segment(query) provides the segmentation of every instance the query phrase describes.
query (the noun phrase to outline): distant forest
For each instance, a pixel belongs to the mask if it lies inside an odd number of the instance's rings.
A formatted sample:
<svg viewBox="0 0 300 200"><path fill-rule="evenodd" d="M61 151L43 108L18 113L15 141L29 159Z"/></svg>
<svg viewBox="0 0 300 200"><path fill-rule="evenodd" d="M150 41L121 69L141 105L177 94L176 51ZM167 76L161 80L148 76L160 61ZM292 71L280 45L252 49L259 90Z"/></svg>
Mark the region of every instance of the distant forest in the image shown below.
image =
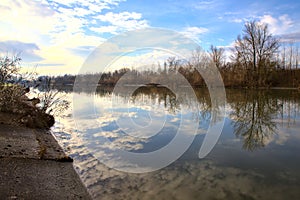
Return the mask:
<svg viewBox="0 0 300 200"><path fill-rule="evenodd" d="M210 66L215 65L218 69L223 79L225 87L244 87L255 88L262 87L266 88L273 87L289 87L300 88L299 48L296 42L287 42L280 38L272 36L269 32L268 26L255 21L250 21L245 24L241 35L238 35L236 40L231 50L232 52L230 58L226 57L226 53L225 49L221 47L211 46L209 51L206 52L201 49L196 49L192 54L190 60L186 61L179 60L175 57L168 58L165 62L150 66L142 70L137 71L136 69L124 68L111 72L90 74L72 75L68 75L53 77L43 77L39 79L46 80L55 87L69 85L73 85L76 78L80 79L81 83L97 83L100 85L113 86L126 74L127 84L138 84L146 82L152 83L156 83L163 77L167 77L173 80L174 73L179 73L184 76L187 81L193 86L205 86L204 78L199 73L197 69L209 69Z"/></svg>

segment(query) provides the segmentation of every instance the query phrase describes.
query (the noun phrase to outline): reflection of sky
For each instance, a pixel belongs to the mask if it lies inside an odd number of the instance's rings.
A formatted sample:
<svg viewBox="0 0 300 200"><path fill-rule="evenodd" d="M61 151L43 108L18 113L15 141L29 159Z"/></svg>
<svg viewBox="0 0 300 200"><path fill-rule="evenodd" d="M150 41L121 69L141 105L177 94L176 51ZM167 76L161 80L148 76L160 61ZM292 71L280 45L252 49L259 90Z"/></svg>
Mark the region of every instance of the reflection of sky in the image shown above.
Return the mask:
<svg viewBox="0 0 300 200"><path fill-rule="evenodd" d="M178 126L182 118L191 120L195 120L200 117L199 122L199 130L197 134L204 134L207 129L210 117L210 112L203 116L201 112L196 115L197 116L191 115L195 113L194 108L190 106L182 105L180 112L175 113L168 113L168 109L165 108L162 102L154 104L153 100L144 97L143 102L133 103L128 97L125 101L121 96L117 103L112 101L112 99L110 95L102 97L96 96L94 98L94 106L85 103L87 98L91 96L80 94L81 103L79 109L77 108L80 118L80 127L76 127L78 132L84 133L88 135L87 130L91 133L100 135L103 133L114 132L114 134L136 136L134 141L138 141L137 138L144 136L142 146L145 145L144 140L145 138L149 143L154 136L166 138L166 135L173 135L165 131L157 132L157 134L153 135L151 129L147 129L148 125L153 123L153 127L160 127L159 131L162 126L169 127L169 130L175 130ZM300 117L298 106L289 102L279 102L282 106L282 110L279 110L277 117L273 117L272 121L277 124L276 134L271 135L270 137L266 138L264 142L266 146L274 143L282 145L292 137L297 137L297 134L292 136L291 133L293 129L297 130L297 125ZM235 116L227 115L231 117L226 122L221 138L228 137L233 138L236 142L242 140L232 135L233 130L231 124L236 121ZM122 131L116 122L121 121L128 122L126 127ZM226 105L227 113L231 113L233 109L230 105ZM139 134L135 128L143 128L144 133ZM182 127L187 134L189 134L189 127ZM95 121L97 123L91 123L91 121ZM170 140L173 136L168 136ZM195 106L198 104L191 103ZM197 109L202 108L198 106Z"/></svg>
<svg viewBox="0 0 300 200"><path fill-rule="evenodd" d="M76 120L77 124L81 124L77 128L82 135L81 137L94 146L95 150L111 149L120 148L124 150L146 152L159 149L168 143L174 137L183 117L188 123L182 124L181 129L186 133L187 137L192 133L188 124L195 123L195 112L192 107L181 112L180 110L176 113L169 113L167 108L164 107L164 103L156 101L144 97L142 102L131 102L118 97L117 102L112 101L117 99L105 97L94 97L94 107L90 105L85 104L85 98L90 98L90 96L81 97L82 103L80 106L78 118ZM202 127L207 128L207 121L201 120ZM199 129L198 133L202 133L206 131ZM105 140L102 139L108 139L110 143Z"/></svg>
<svg viewBox="0 0 300 200"><path fill-rule="evenodd" d="M117 98L112 98L113 95L101 96L85 96L81 94L82 97L75 97L81 101L77 100L75 116L77 130L85 145L94 156L102 159L101 161L108 161L113 166L131 167L137 164L130 163L119 156L119 150L134 153L146 153L155 151L159 151L164 147L172 143L180 132L182 143L177 145L175 151L169 148L169 151L176 152L180 149L184 149L189 147L185 145L187 141L192 141L195 134L203 134L208 126L208 120L203 118L202 120L197 107L190 106L182 110L180 106L175 109L172 108L171 102L166 103L158 100L158 96L155 97L144 95L141 102L138 97L133 101L127 97L118 96ZM92 102L84 103L91 97L93 105L88 106ZM199 118L201 122L200 130L196 131L199 124ZM142 162L143 168L147 168L147 165ZM175 148L174 144L171 148Z"/></svg>
<svg viewBox="0 0 300 200"><path fill-rule="evenodd" d="M126 137L124 145L128 146L128 137L132 138L133 143L139 143L139 147L143 148L147 143L154 144L153 141L160 141L160 146L167 143L174 135L173 131L178 127L182 118L191 120L195 120L200 117L199 122L199 130L196 134L205 134L206 130L207 130L210 117L210 112L204 115L200 112L195 117L194 107L190 106L182 105L180 112L175 113L168 113L168 109L164 107L162 102L158 103L148 98L144 97L142 102L132 102L128 97L125 101L121 96L117 102L112 102L112 99L110 95L102 97L96 96L94 98L94 106L85 103L87 98L90 98L90 95L80 95L81 103L79 109L77 108L80 118L80 122L76 121L81 127L76 126L78 132L84 134L91 139L96 135L109 138L106 134L110 132L114 134L113 138L120 137ZM282 104L282 109L272 121L277 124L276 134L271 135L264 139L264 144L267 146L271 144L277 144L284 145L286 141L288 141L291 136L291 130L296 129L295 125L299 124L298 120L300 115L298 114L297 105L286 102L278 102ZM232 123L236 120L234 115L231 118L227 120L221 137L224 138L228 137L233 141L238 143L241 142L241 138L236 138L233 134ZM230 105L226 105L227 113L231 113L233 109ZM189 127L182 127L188 136L189 132L190 134ZM154 129L148 128L151 124L155 127L159 127L158 131ZM192 105L197 107L197 109L202 109L194 101ZM139 133L139 128L144 128L143 133ZM122 125L126 124L126 127L119 127L120 123ZM97 123L91 123L91 121L95 121ZM164 125L166 129L161 129ZM161 142L161 139L166 142ZM153 136L153 129L155 133ZM121 123L117 122L124 121ZM298 137L294 135L293 137ZM137 150L137 148L132 149Z"/></svg>
<svg viewBox="0 0 300 200"><path fill-rule="evenodd" d="M198 132L193 144L181 158L171 166L150 174L133 175L110 170L93 159L84 145L93 140L98 156L103 156L110 160L114 155L107 151L118 148L134 152L149 152L161 148L173 138L182 117L191 120L195 120L195 116L187 108L181 113L168 113L163 107L150 105L140 106L131 103L128 109L128 101L120 101L117 108L112 109L110 98L106 97L96 97L95 109L90 105L82 104L80 119L80 127L77 126L77 134L66 134L74 128L73 122L67 114L56 127L62 131L54 133L66 148L70 147L71 155L75 156L75 164L88 188L97 198L106 199L114 198L135 199L146 197L150 199L152 194L158 195L162 198L172 197L182 199L200 199L197 197L218 197L227 199L234 198L241 199L245 197L254 198L271 199L299 196L298 188L299 184L300 148L300 119L298 109L299 105L288 102L283 102L283 114L274 115L272 121L276 123L276 129L274 134L270 135L263 140L266 147L252 151L243 150L243 136L235 136L233 125L236 120L235 116L228 115L221 137L213 150L205 160L199 160L197 156L207 128L207 122L201 118L201 113L197 115L200 119ZM136 137L126 134L127 128L124 132L115 121L121 118L139 117L141 121L134 121L138 124L147 125L142 119L149 120L149 113L161 119L166 120L164 128L154 136L144 138ZM131 167L128 163L121 162L122 160L114 159L115 164ZM227 112L233 112L234 108L227 104ZM189 127L182 127L188 138ZM87 110L97 114L91 116ZM110 142L102 139L107 138ZM92 119L96 123L91 123Z"/></svg>

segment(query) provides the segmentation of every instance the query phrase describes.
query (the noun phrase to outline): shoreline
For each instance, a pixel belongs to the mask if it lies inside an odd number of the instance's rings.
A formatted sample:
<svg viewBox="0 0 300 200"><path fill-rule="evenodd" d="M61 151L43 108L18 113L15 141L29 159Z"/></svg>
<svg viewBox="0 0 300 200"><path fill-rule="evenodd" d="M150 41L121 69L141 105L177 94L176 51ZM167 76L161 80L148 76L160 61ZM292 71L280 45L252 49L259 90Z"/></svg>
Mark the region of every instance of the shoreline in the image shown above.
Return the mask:
<svg viewBox="0 0 300 200"><path fill-rule="evenodd" d="M0 196L5 199L43 199L91 199L91 197L73 166L73 160L67 156L50 131L39 129L34 129L6 124L2 121L0 121Z"/></svg>

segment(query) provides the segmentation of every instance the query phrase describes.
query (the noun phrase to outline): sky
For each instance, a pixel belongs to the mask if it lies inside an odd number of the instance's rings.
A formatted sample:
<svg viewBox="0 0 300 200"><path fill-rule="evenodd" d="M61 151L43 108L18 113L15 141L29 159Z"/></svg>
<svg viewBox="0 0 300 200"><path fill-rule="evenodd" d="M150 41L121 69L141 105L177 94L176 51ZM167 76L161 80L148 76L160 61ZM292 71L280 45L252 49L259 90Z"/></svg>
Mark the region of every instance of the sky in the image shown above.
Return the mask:
<svg viewBox="0 0 300 200"><path fill-rule="evenodd" d="M256 0L225 0L151 0L1 0L0 5L0 55L13 55L19 53L22 59L22 68L34 69L40 74L58 75L71 74L77 74L85 61L95 48L111 38L127 32L145 28L163 28L178 32L198 43L204 50L208 50L210 45L227 48L232 46L238 34L241 34L245 21L256 20L268 24L270 32L275 36L282 38L286 41L300 42L300 2L289 0L270 0L266 1Z"/></svg>

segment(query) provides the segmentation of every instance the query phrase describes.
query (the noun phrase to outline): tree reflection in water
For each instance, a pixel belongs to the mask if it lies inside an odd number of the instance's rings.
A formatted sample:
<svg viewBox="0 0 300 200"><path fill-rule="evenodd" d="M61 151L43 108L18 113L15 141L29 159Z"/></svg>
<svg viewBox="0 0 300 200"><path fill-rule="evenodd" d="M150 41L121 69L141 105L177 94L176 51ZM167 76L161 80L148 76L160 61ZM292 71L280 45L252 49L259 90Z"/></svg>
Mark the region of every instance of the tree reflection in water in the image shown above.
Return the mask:
<svg viewBox="0 0 300 200"><path fill-rule="evenodd" d="M151 102L156 102L160 104L162 101L164 105L164 106L167 110L170 113L174 114L178 111L180 110L180 104L176 97L176 96L171 90L166 87L162 86L141 86L134 91L132 95L132 100L133 102L137 101L141 101L144 95L145 96L151 100Z"/></svg>
<svg viewBox="0 0 300 200"><path fill-rule="evenodd" d="M230 114L235 136L243 138L243 148L247 150L253 151L257 149L265 147L265 146L271 138L276 132L276 123L272 120L275 118L282 112L284 99L282 95L278 96L274 96L274 92L263 90L253 91L255 90L228 90L227 93L228 102L233 111ZM145 86L137 89L133 94L134 99L137 100L136 97L142 94L147 96L149 98L158 98L159 102L163 101L166 108L168 107L170 112L174 112L180 108L180 105L184 105L190 108L195 106L197 103L197 108L200 112L199 114L202 120L209 120L211 116L210 114L212 111L211 102L208 91L205 89L195 89L195 93L197 97L198 102L191 102L188 96L184 99L177 100L175 94L167 88L163 87L149 87Z"/></svg>
<svg viewBox="0 0 300 200"><path fill-rule="evenodd" d="M296 91L286 90L279 91L273 90L242 90L228 89L226 92L228 105L231 110L229 115L236 136L243 139L243 148L247 150L253 151L257 149L262 148L269 142L276 132L276 125L279 125L272 119L279 119L286 120L290 123L291 119L296 118L297 109L299 112L300 98L300 93ZM169 113L174 114L184 107L190 109L190 110L197 109L199 112L198 116L193 117L199 117L203 121L210 121L211 116L211 112L219 112L216 110L212 111L211 101L208 90L204 88L194 88L195 93L198 102L194 102L193 98L184 93L184 89L182 90L182 94L174 94L171 90L166 87L160 86L139 86L132 94L129 89L125 87L119 90L119 94L124 100L141 101L142 98L147 99L153 104L163 104L166 109ZM101 90L97 88L96 94L102 97L113 93L113 88L108 87ZM218 109L216 106L214 109Z"/></svg>
<svg viewBox="0 0 300 200"><path fill-rule="evenodd" d="M276 129L276 123L272 120L277 114L279 110L280 106L275 98L271 98L270 94L265 91L245 91L240 95L234 95L235 98L239 98L239 100L232 103L233 112L230 115L233 120L234 133L238 137L242 137L244 141L243 144L243 148L252 151L258 148L264 147L270 137L275 133Z"/></svg>
<svg viewBox="0 0 300 200"><path fill-rule="evenodd" d="M226 107L230 124L226 123L228 127L224 128L225 137L221 138L218 146L208 159L199 160L195 153L199 151L199 145L204 135L199 135L191 147L182 158L162 170L152 173L133 175L128 175L108 168L98 162L87 150L80 134L65 134L59 129L58 134L62 135L62 140L68 149L70 145L74 156L78 157L76 163L83 179L94 197L110 199L141 199L145 197L153 198L157 197L162 198L178 197L182 199L199 199L201 196L215 198L217 194L221 194L217 198L238 199L275 199L292 199L299 196L299 138L300 102L300 92L296 90L256 90L226 89L227 103ZM165 88L149 88L133 86L137 90L130 90L129 86L125 86L116 92L113 88L98 88L96 94L92 92L85 96L96 96L98 102L103 102L110 101L115 94L121 102L120 107L121 109L131 101L136 101L133 106L139 105L142 96L145 103L145 109L160 109L160 111L169 110L163 108L179 108L185 111L191 110L196 107L199 112L197 117L201 117L200 123L203 118L211 118L210 112L212 112L211 103L208 91L202 88L194 89L198 101L185 94L184 88L180 91L180 98L175 99L175 94ZM142 148L148 145L144 150L149 153L154 148L158 149L166 143L158 143L164 140L168 142L168 140L160 134L154 142L142 141ZM104 133L104 136L118 139L120 147L125 144L126 148L141 147L134 145L141 141L121 140L123 137L118 138L118 133L111 134L110 130L106 129L108 134ZM267 147L266 151L248 152L240 150L241 143L247 151L253 151ZM73 118L66 118L66 124L73 130ZM102 118L104 123L111 118ZM234 137L242 138L238 143ZM87 123L88 131L92 128ZM167 133L172 130L166 129Z"/></svg>

